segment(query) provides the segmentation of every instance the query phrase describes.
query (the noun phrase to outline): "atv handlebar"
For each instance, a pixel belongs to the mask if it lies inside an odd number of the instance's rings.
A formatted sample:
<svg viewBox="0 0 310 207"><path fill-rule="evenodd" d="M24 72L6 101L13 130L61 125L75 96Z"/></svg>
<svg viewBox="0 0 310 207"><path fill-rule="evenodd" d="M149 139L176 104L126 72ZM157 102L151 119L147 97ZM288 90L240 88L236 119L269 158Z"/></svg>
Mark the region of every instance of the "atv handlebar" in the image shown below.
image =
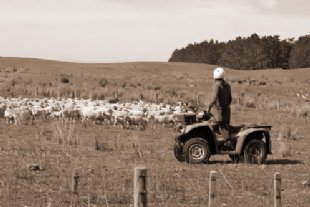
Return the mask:
<svg viewBox="0 0 310 207"><path fill-rule="evenodd" d="M199 121L203 121L201 120L207 121L214 117L214 115L209 111L201 111L203 112L199 112L197 115L197 120Z"/></svg>

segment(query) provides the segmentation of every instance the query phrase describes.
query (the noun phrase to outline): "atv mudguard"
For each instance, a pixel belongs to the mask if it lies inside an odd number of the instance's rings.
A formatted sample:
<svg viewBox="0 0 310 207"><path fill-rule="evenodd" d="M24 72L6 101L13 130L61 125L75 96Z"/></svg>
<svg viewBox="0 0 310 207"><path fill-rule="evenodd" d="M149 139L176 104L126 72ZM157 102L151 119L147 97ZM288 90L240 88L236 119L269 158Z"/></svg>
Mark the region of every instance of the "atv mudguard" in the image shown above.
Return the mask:
<svg viewBox="0 0 310 207"><path fill-rule="evenodd" d="M193 130L194 129L204 126L209 126L207 127L211 128L211 126L210 122L199 122L201 123L196 123L191 125L187 125L185 129L184 134L186 134Z"/></svg>
<svg viewBox="0 0 310 207"><path fill-rule="evenodd" d="M218 151L216 143L215 136L212 123L205 121L203 122L201 122L190 125L187 125L183 131L182 135L177 137L177 144L181 146L181 143L184 143L194 135L195 136L203 138L207 140L210 146L210 149L212 154L216 154Z"/></svg>
<svg viewBox="0 0 310 207"><path fill-rule="evenodd" d="M261 139L266 143L267 153L270 154L272 153L271 148L271 142L269 132L267 128L266 130L266 127L261 126L263 127L257 127L249 128L242 130L235 135L236 138L238 139L237 144L235 150L236 154L238 154L242 153L243 150L246 143L250 141L252 138Z"/></svg>

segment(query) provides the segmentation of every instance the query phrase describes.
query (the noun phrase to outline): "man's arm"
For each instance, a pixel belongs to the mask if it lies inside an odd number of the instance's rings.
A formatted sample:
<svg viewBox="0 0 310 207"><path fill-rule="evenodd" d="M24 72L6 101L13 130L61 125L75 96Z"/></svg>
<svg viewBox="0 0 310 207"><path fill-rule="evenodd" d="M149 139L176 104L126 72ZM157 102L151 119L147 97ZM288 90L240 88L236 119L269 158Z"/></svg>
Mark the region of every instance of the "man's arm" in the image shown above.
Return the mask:
<svg viewBox="0 0 310 207"><path fill-rule="evenodd" d="M209 104L207 108L208 111L210 111L210 110L214 104L215 104L218 97L219 91L219 85L217 84L214 85L213 95Z"/></svg>
<svg viewBox="0 0 310 207"><path fill-rule="evenodd" d="M229 103L230 105L232 101L231 88L229 84L229 86Z"/></svg>

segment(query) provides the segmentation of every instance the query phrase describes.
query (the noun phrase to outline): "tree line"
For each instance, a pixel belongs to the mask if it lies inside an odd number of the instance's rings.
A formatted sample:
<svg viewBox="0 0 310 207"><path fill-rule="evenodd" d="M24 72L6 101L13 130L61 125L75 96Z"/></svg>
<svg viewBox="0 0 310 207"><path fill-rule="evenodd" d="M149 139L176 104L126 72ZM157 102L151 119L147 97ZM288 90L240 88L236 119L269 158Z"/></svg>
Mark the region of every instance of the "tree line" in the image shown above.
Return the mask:
<svg viewBox="0 0 310 207"><path fill-rule="evenodd" d="M180 49L176 49L172 54L168 62L183 62L204 63L218 65L235 69L242 69L253 70L257 69L280 68L286 69L293 68L301 68L310 67L310 35L301 36L296 40L291 38L280 40L279 35L258 37L258 35L254 33L249 37L238 37L234 40L231 40L227 42L220 42L216 40L204 41L200 43L189 44L187 47Z"/></svg>

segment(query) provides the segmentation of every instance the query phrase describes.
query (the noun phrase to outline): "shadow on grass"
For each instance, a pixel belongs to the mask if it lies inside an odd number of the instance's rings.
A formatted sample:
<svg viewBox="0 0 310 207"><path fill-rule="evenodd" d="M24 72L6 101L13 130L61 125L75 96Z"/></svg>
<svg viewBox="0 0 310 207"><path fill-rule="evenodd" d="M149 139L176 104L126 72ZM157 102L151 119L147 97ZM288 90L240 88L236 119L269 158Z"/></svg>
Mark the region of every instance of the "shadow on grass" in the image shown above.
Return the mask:
<svg viewBox="0 0 310 207"><path fill-rule="evenodd" d="M300 160L296 160L284 159L270 159L272 160L267 160L266 163L268 165L289 165L300 164L304 164L304 162Z"/></svg>
<svg viewBox="0 0 310 207"><path fill-rule="evenodd" d="M227 161L215 160L211 160L213 161L209 161L208 164L232 164L235 162L229 161L225 160Z"/></svg>
<svg viewBox="0 0 310 207"><path fill-rule="evenodd" d="M272 160L267 160L265 164L268 165L290 165L303 164L305 163L301 160L297 160L283 159L270 159ZM238 162L234 162L229 160L222 161L216 160L212 160L211 162L210 160L208 164L237 164L237 163L241 164L245 164L244 160Z"/></svg>

